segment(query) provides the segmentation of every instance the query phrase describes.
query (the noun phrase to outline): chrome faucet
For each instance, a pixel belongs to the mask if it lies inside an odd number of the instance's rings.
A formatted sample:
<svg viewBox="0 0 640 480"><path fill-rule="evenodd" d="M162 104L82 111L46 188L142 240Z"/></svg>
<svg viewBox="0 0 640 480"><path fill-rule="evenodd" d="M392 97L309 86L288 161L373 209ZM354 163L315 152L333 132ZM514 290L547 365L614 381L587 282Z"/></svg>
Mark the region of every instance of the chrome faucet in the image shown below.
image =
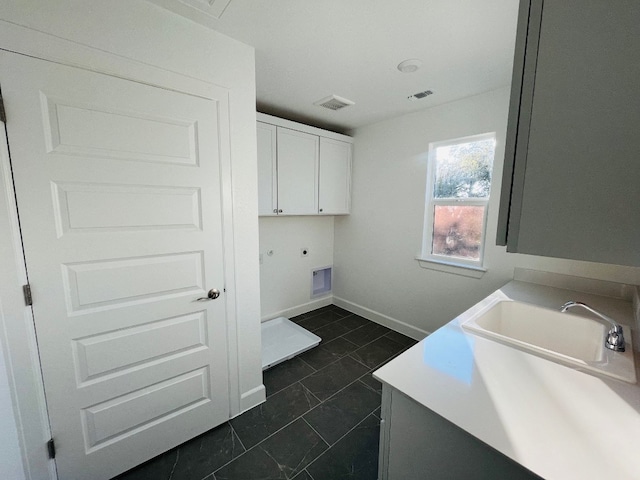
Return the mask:
<svg viewBox="0 0 640 480"><path fill-rule="evenodd" d="M611 327L605 339L605 346L614 351L625 352L625 342L622 327L615 321L609 317L601 313L584 303L574 301L570 301L561 306L561 312L563 313L574 307L581 307L591 312L601 319L608 323Z"/></svg>

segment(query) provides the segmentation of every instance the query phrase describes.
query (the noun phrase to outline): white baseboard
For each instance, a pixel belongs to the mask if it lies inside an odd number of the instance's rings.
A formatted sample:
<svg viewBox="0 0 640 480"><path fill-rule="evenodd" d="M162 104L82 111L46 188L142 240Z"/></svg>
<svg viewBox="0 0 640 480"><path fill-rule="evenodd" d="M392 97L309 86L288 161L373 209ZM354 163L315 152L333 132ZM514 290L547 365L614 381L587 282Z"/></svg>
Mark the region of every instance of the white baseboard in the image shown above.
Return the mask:
<svg viewBox="0 0 640 480"><path fill-rule="evenodd" d="M411 325L357 304L335 296L332 303L350 312L361 316L369 320L387 327L393 330L419 341L423 339L431 333Z"/></svg>
<svg viewBox="0 0 640 480"><path fill-rule="evenodd" d="M261 316L261 322L262 322L279 317L284 317L289 318L332 304L333 302L333 295L329 295L324 297L296 306L276 312L271 313Z"/></svg>
<svg viewBox="0 0 640 480"><path fill-rule="evenodd" d="M237 414L239 415L252 408L262 403L266 400L266 388L262 384L248 391L241 394L240 403L240 412Z"/></svg>

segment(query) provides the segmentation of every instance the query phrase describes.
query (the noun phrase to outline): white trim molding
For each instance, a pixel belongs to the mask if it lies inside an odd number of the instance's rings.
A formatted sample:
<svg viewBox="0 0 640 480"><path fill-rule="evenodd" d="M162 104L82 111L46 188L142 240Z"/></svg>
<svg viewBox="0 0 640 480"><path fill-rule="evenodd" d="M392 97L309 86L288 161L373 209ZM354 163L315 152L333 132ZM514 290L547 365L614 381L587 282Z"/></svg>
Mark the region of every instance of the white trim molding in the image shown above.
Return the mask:
<svg viewBox="0 0 640 480"><path fill-rule="evenodd" d="M21 286L28 283L18 220L18 215L13 184L5 124L0 122L1 133L0 146L0 223L3 227L0 237L0 269L2 273L0 280L0 342L5 355L6 375L12 400L19 445L21 451L24 476L28 480L56 479L54 462L48 458L45 446L50 437L50 431L36 339L32 310L23 303Z"/></svg>
<svg viewBox="0 0 640 480"><path fill-rule="evenodd" d="M428 336L431 332L426 331L399 320L350 301L334 296L333 299L334 304L350 312L361 316L373 322L377 323L407 336L419 341Z"/></svg>
<svg viewBox="0 0 640 480"><path fill-rule="evenodd" d="M306 313L313 310L330 305L333 303L334 296L329 295L322 298L316 299L312 301L292 307L275 312L264 315L261 318L261 323L278 317L285 317L289 318Z"/></svg>

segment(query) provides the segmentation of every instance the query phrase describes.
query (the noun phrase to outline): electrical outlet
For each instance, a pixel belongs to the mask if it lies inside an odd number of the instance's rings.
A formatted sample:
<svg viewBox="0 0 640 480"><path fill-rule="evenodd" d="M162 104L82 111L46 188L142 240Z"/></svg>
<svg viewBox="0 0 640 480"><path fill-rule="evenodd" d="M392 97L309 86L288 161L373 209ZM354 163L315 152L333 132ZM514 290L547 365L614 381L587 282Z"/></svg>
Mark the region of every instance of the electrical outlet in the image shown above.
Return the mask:
<svg viewBox="0 0 640 480"><path fill-rule="evenodd" d="M305 247L301 248L301 256L304 257L310 256L309 255L309 249Z"/></svg>

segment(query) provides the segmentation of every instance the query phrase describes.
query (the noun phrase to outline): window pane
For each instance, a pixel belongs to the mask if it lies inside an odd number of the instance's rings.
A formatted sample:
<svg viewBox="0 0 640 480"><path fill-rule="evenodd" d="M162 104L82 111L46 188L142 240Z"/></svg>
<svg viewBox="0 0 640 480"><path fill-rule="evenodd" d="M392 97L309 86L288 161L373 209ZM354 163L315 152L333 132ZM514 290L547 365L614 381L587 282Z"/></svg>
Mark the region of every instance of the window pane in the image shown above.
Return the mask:
<svg viewBox="0 0 640 480"><path fill-rule="evenodd" d="M436 205L434 211L432 254L475 260L480 260L480 249L482 238L485 206L444 206Z"/></svg>
<svg viewBox="0 0 640 480"><path fill-rule="evenodd" d="M435 149L435 179L434 198L488 198L490 192L491 174L495 145L494 139L476 141L439 147Z"/></svg>

